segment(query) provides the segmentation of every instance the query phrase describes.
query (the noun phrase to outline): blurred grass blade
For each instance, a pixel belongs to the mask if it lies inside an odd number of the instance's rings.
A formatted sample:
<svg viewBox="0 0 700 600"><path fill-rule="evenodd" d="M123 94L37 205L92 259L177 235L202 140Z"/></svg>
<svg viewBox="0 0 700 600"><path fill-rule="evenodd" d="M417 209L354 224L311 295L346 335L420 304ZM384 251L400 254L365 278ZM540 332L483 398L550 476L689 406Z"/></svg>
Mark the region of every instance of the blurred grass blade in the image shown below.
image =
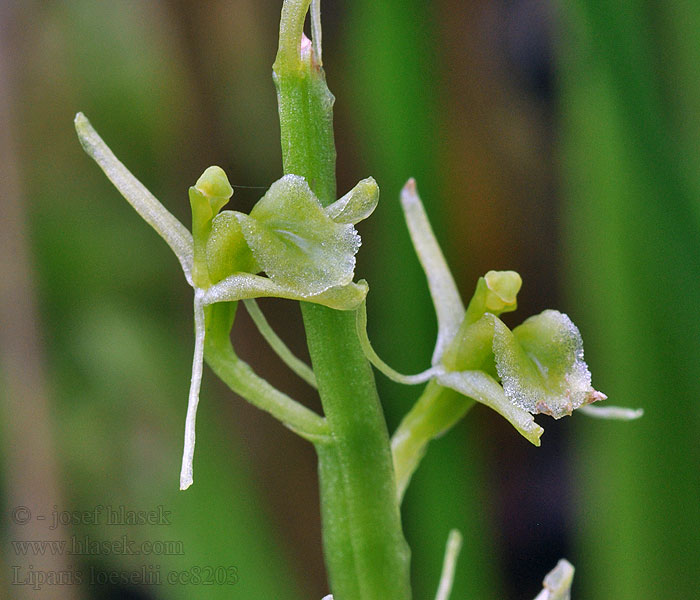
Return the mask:
<svg viewBox="0 0 700 600"><path fill-rule="evenodd" d="M560 36L562 147L567 202L565 239L568 246L568 291L577 321L585 335L591 369L606 392L620 403L644 407L645 418L624 425L578 420L578 451L581 461L578 526L582 596L631 600L668 597L688 598L697 596L697 580L677 574L700 572L700 513L698 472L700 416L700 321L696 313L700 300L700 173L696 141L700 138L700 95L696 71L700 58L700 4L669 1L652 7L638 0L615 3L580 1L561 4L564 29Z"/></svg>

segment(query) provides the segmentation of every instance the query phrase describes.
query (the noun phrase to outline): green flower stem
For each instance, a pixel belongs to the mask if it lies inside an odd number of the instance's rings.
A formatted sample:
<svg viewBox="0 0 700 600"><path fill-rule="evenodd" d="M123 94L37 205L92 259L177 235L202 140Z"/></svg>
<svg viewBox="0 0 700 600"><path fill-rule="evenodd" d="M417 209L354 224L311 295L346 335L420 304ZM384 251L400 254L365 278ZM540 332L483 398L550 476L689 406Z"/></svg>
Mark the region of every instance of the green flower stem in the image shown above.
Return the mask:
<svg viewBox="0 0 700 600"><path fill-rule="evenodd" d="M335 99L327 87L324 74L308 39L303 36L303 25L311 0L284 1L281 18L279 50L273 68L273 77L277 90L281 131L282 156L285 174L294 174L303 176L322 203L327 206L336 200L335 161L336 157L334 140L332 107Z"/></svg>
<svg viewBox="0 0 700 600"><path fill-rule="evenodd" d="M289 348L276 333L267 320L257 303L254 299L243 300L246 309L260 333L283 362L296 374L311 386L317 389L316 379L312 369L305 363L293 354Z"/></svg>
<svg viewBox="0 0 700 600"><path fill-rule="evenodd" d="M328 443L330 431L325 419L292 399L272 386L267 381L256 375L249 365L243 361L235 354L229 335L238 303L229 302L215 304L205 309L206 319L206 332L204 354L207 363L221 380L225 382L234 392L240 395L253 405L269 413L304 438L314 443Z"/></svg>
<svg viewBox="0 0 700 600"><path fill-rule="evenodd" d="M409 578L409 550L403 536L395 487L388 433L377 395L371 369L358 346L352 314L311 305L303 305L307 338L326 418L331 431L332 444L318 446L325 558L335 600L408 600L411 596Z"/></svg>
<svg viewBox="0 0 700 600"><path fill-rule="evenodd" d="M426 452L429 442L455 425L476 402L472 399L464 396L453 390L445 388L432 381L426 387L419 399L403 419L391 439L394 467L396 475L397 497L401 501L412 476Z"/></svg>
<svg viewBox="0 0 700 600"><path fill-rule="evenodd" d="M325 307L301 303L309 349L327 422L331 432L331 443L317 445L323 525L324 551L331 587L335 600L408 600L411 596L409 571L410 553L403 535L396 493L389 438L370 366L364 356L355 329L355 314L350 311L336 311ZM325 207L335 200L335 151L332 122L333 97L328 90L318 56L301 31L310 0L286 0L282 12L279 50L274 67L274 79L278 93L284 172L304 176ZM321 31L316 18L315 30Z"/></svg>

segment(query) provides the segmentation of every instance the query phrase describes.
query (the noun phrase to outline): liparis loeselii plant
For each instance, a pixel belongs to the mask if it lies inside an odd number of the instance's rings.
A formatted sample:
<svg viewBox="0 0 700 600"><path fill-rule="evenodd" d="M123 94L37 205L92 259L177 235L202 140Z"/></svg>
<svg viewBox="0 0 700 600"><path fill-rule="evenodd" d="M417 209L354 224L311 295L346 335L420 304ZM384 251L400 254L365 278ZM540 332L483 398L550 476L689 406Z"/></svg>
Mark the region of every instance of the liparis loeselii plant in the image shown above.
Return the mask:
<svg viewBox="0 0 700 600"><path fill-rule="evenodd" d="M185 491L193 482L196 415L204 361L238 395L265 411L314 445L319 461L324 553L334 600L410 600L409 551L401 526L400 507L403 495L431 440L453 427L477 401L500 413L527 441L539 446L543 430L533 417L542 413L558 419L577 411L596 417L629 420L641 416L641 411L592 405L607 398L592 387L579 330L565 314L549 309L510 330L498 315L515 310L522 279L514 271L490 271L480 278L466 308L428 221L413 179L402 188L401 202L413 245L424 270L437 317L438 333L430 367L417 375L400 375L377 356L368 339L365 300L369 287L366 281L354 281L355 257L361 242L354 225L370 216L379 201L379 185L369 176L336 200L333 101L323 71L319 0L284 0L282 11L279 48L272 72L278 95L284 176L273 184L248 214L224 209L234 191L221 167L208 167L189 191L193 227L190 233L120 162L80 112L74 122L83 147L142 218L167 242L181 264L187 282L193 289L195 344L179 487ZM239 302L243 303L266 340L289 367L319 393L324 415L309 409L271 385L235 354L230 335ZM276 297L301 302L312 368L294 356L272 329L254 299ZM409 385L425 385L424 391L391 437L388 433L370 364L393 380ZM568 599L574 568L563 559L546 578L537 600ZM455 530L449 536L436 599L448 599L462 537ZM309 12L312 38L302 32Z"/></svg>

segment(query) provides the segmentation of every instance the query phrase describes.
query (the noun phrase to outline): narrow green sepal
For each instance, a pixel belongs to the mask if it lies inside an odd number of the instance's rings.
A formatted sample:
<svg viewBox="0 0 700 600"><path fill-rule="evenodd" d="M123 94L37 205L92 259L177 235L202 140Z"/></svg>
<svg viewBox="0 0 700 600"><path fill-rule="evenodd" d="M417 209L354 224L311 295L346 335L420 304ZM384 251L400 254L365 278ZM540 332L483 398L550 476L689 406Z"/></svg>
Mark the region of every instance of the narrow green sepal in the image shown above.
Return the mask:
<svg viewBox="0 0 700 600"><path fill-rule="evenodd" d="M446 545L442 571L438 588L435 600L449 600L454 581L457 560L462 547L463 539L461 534L458 530L454 529L450 531Z"/></svg>
<svg viewBox="0 0 700 600"><path fill-rule="evenodd" d="M192 236L185 226L164 207L155 197L118 159L98 134L83 113L77 113L74 122L79 141L86 152L99 166L122 195L138 213L168 244L179 260L188 283L193 284L192 270L193 266L193 241Z"/></svg>
<svg viewBox="0 0 700 600"><path fill-rule="evenodd" d="M432 360L433 365L438 364L449 345L456 335L464 318L465 310L459 292L431 226L417 189L415 180L411 177L404 186L401 192L401 202L406 222L413 245L426 276L430 293L436 313L438 324L438 334Z"/></svg>
<svg viewBox="0 0 700 600"><path fill-rule="evenodd" d="M533 416L526 410L514 404L505 393L503 388L492 378L482 371L445 372L437 377L437 381L440 385L450 388L491 408L500 414L510 422L520 434L536 446L540 446L540 440L543 430L534 420Z"/></svg>
<svg viewBox="0 0 700 600"><path fill-rule="evenodd" d="M607 406L587 405L580 408L578 412L592 418L607 420L630 421L640 419L644 414L643 408L632 409L624 407L612 406Z"/></svg>
<svg viewBox="0 0 700 600"><path fill-rule="evenodd" d="M196 419L202 378L204 355L205 333L205 315L204 306L201 301L203 290L196 288L194 302L195 344L192 366L192 371L185 425L184 444L180 478L180 490L187 490L193 484L193 464L196 436L195 432L196 426Z"/></svg>
<svg viewBox="0 0 700 600"><path fill-rule="evenodd" d="M359 306L366 296L368 291L368 284L363 280L343 286L334 286L318 294L306 295L304 288L299 289L292 285L281 285L268 278L246 273L237 273L209 287L203 297L203 304L209 305L221 302L228 302L261 297L275 297L309 302L323 305L338 310L352 310Z"/></svg>

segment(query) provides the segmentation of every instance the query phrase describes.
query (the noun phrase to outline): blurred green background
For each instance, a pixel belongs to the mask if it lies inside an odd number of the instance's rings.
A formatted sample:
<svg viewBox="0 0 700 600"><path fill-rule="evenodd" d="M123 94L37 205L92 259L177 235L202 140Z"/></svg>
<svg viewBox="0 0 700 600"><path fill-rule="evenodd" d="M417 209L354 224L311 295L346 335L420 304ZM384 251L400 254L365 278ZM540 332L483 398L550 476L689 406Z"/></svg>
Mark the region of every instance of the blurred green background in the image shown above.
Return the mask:
<svg viewBox="0 0 700 600"><path fill-rule="evenodd" d="M429 297L400 215L397 192L408 177L414 176L464 296L469 296L477 277L490 269L517 269L525 279L519 309L509 324L551 306L567 312L581 329L595 385L619 405L645 408L644 420L628 424L543 417L543 446L536 450L489 411L476 408L458 428L434 443L405 497L404 522L413 553L415 598L433 597L448 529L458 527L466 534L453 599L532 598L560 555L576 564L575 598L684 599L696 597L700 560L700 180L700 7L689 2L605 2L357 0L324 4L324 59L330 88L335 93L339 191L343 193L362 177L375 176L383 192L380 207L363 229L357 274L370 280L369 331L379 354L405 373L425 368L436 332ZM270 78L281 2L164 0L100 2L0 2L0 371L3 458L0 585L10 598L241 598L320 599L325 593L314 453L307 444L233 395L206 373L199 416L195 486L181 494L177 485L192 345L191 294L170 251L128 206L79 147L71 121L83 110L114 151L172 212L189 225L186 190L209 164L221 164L238 187L233 204L246 211L281 173L275 94ZM22 554L14 540L114 541L124 537L141 542L175 542L175 554L124 555L116 552ZM281 388L314 407L314 395L277 363L241 310L234 334L239 353ZM262 308L297 353L305 353L297 306L269 300ZM166 584L167 573L233 566L237 569L236 585ZM377 377L390 426L394 428L418 392ZM121 506L133 511L170 511L158 525L108 525L107 514ZM16 585L33 571L81 572L81 585ZM145 585L124 584L120 574L143 573ZM72 522L51 530L52 511ZM79 513L100 507L96 524Z"/></svg>

